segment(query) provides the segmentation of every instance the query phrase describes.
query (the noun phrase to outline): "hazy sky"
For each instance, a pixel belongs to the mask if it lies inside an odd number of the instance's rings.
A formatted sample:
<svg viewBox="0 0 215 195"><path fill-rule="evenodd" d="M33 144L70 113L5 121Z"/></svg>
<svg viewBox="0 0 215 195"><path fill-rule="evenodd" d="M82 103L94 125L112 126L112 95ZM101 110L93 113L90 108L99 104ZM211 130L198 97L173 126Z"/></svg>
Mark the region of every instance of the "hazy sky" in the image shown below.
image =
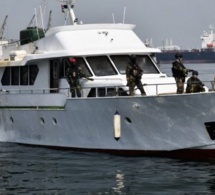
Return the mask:
<svg viewBox="0 0 215 195"><path fill-rule="evenodd" d="M153 46L162 46L162 40L172 39L174 44L181 46L181 48L195 48L200 47L201 43L200 37L204 30L208 30L209 25L215 25L215 0L76 0L75 8L76 16L84 23L112 23L113 21L112 14L114 14L116 23L123 23L123 16L124 8L126 7L125 23L137 24L135 31L142 40L151 39L153 40ZM31 19L34 14L34 9L39 10L39 6L43 0L0 0L0 27L2 26L5 16L8 15L7 25L5 30L4 37L9 38L19 38L19 31L26 28ZM64 25L64 16L61 12L59 0L47 0L45 25L47 25L47 20L49 11L52 10L53 13L52 18L52 26L60 25Z"/></svg>

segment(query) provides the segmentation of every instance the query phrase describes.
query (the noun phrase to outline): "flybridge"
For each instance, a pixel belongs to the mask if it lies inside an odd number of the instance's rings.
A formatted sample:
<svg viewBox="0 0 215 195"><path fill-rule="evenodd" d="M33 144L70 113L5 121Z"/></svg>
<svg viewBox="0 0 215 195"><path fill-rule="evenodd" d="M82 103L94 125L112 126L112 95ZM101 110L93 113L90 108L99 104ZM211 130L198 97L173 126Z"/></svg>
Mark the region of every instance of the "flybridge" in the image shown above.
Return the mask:
<svg viewBox="0 0 215 195"><path fill-rule="evenodd" d="M134 25L124 24L87 24L85 25L73 25L67 26L55 27L49 30L46 34L46 40L52 40L51 44L45 45L46 51L53 51L52 47L55 48L55 53L57 50L63 52L61 51L69 52L74 55L81 55L100 54L109 53L114 54L112 53L118 54L135 52L136 53L156 53L161 51L155 48L150 48L146 47L140 39L136 35L133 30ZM40 46L43 47L43 44Z"/></svg>

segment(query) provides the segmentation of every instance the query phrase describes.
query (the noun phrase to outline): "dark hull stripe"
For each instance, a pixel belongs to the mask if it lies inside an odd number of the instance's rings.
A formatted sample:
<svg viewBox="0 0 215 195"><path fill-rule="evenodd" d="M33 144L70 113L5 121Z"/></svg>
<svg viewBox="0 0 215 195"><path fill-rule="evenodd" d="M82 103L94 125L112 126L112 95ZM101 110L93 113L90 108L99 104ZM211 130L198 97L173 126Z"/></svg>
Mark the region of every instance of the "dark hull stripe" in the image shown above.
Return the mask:
<svg viewBox="0 0 215 195"><path fill-rule="evenodd" d="M135 150L123 150L103 149L97 149L77 148L66 147L48 146L30 145L26 144L19 144L34 147L41 147L53 149L58 150L65 150L83 152L87 152L100 153L116 155L130 157L154 157L173 158L179 159L194 160L215 160L215 149L186 149L170 151L155 151Z"/></svg>

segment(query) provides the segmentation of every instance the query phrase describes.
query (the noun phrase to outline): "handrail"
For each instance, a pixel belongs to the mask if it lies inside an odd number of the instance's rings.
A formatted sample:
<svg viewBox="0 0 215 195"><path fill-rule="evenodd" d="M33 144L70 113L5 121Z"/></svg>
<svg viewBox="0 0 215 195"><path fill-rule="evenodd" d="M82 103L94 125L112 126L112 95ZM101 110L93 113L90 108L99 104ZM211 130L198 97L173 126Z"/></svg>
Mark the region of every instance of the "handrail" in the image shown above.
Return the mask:
<svg viewBox="0 0 215 195"><path fill-rule="evenodd" d="M70 88L66 87L68 88L42 88L22 89L0 89L0 95L14 94L41 94L60 93L66 93L69 98L70 90ZM88 89L95 89L95 96L92 97L100 97L101 97L101 95L99 96L99 89L103 89L105 91L101 92L105 95L102 97L109 96L124 96L121 94L125 93L124 94L128 92L129 90L128 86L124 85L108 85L106 86L98 86L82 87L83 90ZM172 85L176 85L176 83L161 83L157 84L152 83L154 84L143 84L144 87L156 86L155 87L156 92L155 95L160 95L158 92L158 90L159 86ZM212 88L208 90L210 91L215 91L215 81L205 81L202 83L210 83L212 86ZM175 92L169 92L169 94L173 94ZM110 89L113 91L109 91L108 93L108 89ZM122 91L119 90L123 89L122 90ZM137 89L136 87L135 90Z"/></svg>

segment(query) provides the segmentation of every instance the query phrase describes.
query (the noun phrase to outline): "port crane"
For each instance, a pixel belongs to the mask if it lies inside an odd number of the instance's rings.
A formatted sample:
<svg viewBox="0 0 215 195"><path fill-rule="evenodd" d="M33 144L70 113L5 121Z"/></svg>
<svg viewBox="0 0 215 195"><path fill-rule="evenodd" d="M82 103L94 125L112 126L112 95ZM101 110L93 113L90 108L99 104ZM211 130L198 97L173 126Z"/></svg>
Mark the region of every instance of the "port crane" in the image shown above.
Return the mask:
<svg viewBox="0 0 215 195"><path fill-rule="evenodd" d="M8 16L7 14L6 16L3 23L1 28L0 31L0 40L4 39L3 38L4 31L5 29L6 23Z"/></svg>

